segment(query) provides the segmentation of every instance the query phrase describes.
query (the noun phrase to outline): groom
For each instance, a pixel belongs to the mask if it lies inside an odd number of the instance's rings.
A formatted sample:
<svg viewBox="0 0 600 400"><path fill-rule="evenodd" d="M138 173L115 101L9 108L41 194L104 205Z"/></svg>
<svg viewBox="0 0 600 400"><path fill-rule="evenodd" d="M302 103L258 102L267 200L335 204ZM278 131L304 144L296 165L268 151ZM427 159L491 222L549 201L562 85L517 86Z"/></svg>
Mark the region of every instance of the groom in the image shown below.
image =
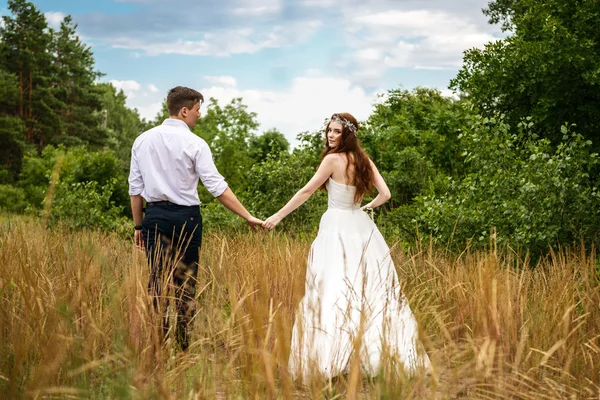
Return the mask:
<svg viewBox="0 0 600 400"><path fill-rule="evenodd" d="M163 336L169 331L166 313L167 304L161 296L164 284L172 278L175 289L177 317L176 338L182 349L186 351L189 345L188 329L195 312L195 290L200 248L202 239L202 221L197 190L199 180L228 209L245 219L254 231L263 222L252 216L239 201L215 166L210 149L206 142L191 131L200 115L200 108L204 99L201 93L191 88L178 86L170 90L167 97L167 106L170 116L161 124L141 134L135 141L132 148L129 182L129 191L134 224L134 239L136 247L145 249L150 268L149 292L153 299L154 307L160 316ZM143 203L146 199L146 211L143 217Z"/></svg>

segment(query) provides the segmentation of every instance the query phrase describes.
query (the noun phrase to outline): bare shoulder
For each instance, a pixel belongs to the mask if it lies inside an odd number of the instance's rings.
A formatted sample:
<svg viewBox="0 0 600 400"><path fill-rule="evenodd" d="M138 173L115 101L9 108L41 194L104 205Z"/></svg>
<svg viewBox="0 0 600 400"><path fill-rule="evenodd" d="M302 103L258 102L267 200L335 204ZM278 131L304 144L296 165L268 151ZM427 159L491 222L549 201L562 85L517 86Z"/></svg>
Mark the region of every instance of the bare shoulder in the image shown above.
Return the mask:
<svg viewBox="0 0 600 400"><path fill-rule="evenodd" d="M377 170L377 168L375 164L371 158L369 156L369 160L371 167L375 170Z"/></svg>
<svg viewBox="0 0 600 400"><path fill-rule="evenodd" d="M327 163L328 164L334 163L335 162L339 162L337 161L339 158L339 154L337 153L330 153L323 158L322 163L323 164Z"/></svg>

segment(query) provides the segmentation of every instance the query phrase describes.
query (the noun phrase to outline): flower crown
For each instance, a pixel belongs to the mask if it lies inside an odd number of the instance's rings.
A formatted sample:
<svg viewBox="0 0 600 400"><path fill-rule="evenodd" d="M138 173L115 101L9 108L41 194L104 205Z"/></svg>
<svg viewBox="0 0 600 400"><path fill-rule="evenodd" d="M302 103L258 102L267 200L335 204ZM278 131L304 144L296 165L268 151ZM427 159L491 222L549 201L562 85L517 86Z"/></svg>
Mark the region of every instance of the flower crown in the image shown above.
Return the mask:
<svg viewBox="0 0 600 400"><path fill-rule="evenodd" d="M337 122L341 124L351 131L353 133L356 135L358 130L357 128L353 123L346 119L337 115L334 115L329 122L329 123L333 122Z"/></svg>

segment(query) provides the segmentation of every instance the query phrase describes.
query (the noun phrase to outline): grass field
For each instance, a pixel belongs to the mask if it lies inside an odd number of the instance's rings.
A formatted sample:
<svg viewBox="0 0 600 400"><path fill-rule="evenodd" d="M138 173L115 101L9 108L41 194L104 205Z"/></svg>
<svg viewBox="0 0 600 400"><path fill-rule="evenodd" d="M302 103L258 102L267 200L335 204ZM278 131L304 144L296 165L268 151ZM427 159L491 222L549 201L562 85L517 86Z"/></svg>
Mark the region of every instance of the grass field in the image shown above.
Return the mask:
<svg viewBox="0 0 600 400"><path fill-rule="evenodd" d="M426 246L404 254L398 247L391 250L404 290L419 323L421 338L434 366L433 375L407 377L403 372L388 368L377 377L313 382L307 387L293 382L285 371L295 307L302 295L309 240L294 240L280 234L226 236L205 234L197 286L198 314L194 323L193 344L188 353L180 353L172 340L161 348L147 292L147 269L143 255L120 237L96 232L49 231L33 220L22 218L4 218L0 226L0 398L171 399L358 398L396 399L431 398L600 399L600 280L597 256L581 250L568 249L552 254L533 268L510 252L493 249L456 255Z"/></svg>

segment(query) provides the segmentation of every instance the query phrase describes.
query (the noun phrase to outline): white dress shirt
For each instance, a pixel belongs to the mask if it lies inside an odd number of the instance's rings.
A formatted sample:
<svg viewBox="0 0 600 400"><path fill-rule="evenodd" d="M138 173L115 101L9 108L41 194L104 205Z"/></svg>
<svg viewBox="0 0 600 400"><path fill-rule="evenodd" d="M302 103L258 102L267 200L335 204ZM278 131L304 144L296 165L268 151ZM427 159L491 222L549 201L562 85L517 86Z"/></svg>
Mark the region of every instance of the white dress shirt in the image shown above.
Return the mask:
<svg viewBox="0 0 600 400"><path fill-rule="evenodd" d="M179 205L195 206L200 204L197 190L199 178L213 196L218 197L226 190L228 186L224 178L218 171L213 161L211 152L207 143L201 138L192 133L186 123L178 119L168 118L160 125L141 134L135 141L132 148L129 182L129 195L140 195L149 202L162 201L167 200Z"/></svg>

